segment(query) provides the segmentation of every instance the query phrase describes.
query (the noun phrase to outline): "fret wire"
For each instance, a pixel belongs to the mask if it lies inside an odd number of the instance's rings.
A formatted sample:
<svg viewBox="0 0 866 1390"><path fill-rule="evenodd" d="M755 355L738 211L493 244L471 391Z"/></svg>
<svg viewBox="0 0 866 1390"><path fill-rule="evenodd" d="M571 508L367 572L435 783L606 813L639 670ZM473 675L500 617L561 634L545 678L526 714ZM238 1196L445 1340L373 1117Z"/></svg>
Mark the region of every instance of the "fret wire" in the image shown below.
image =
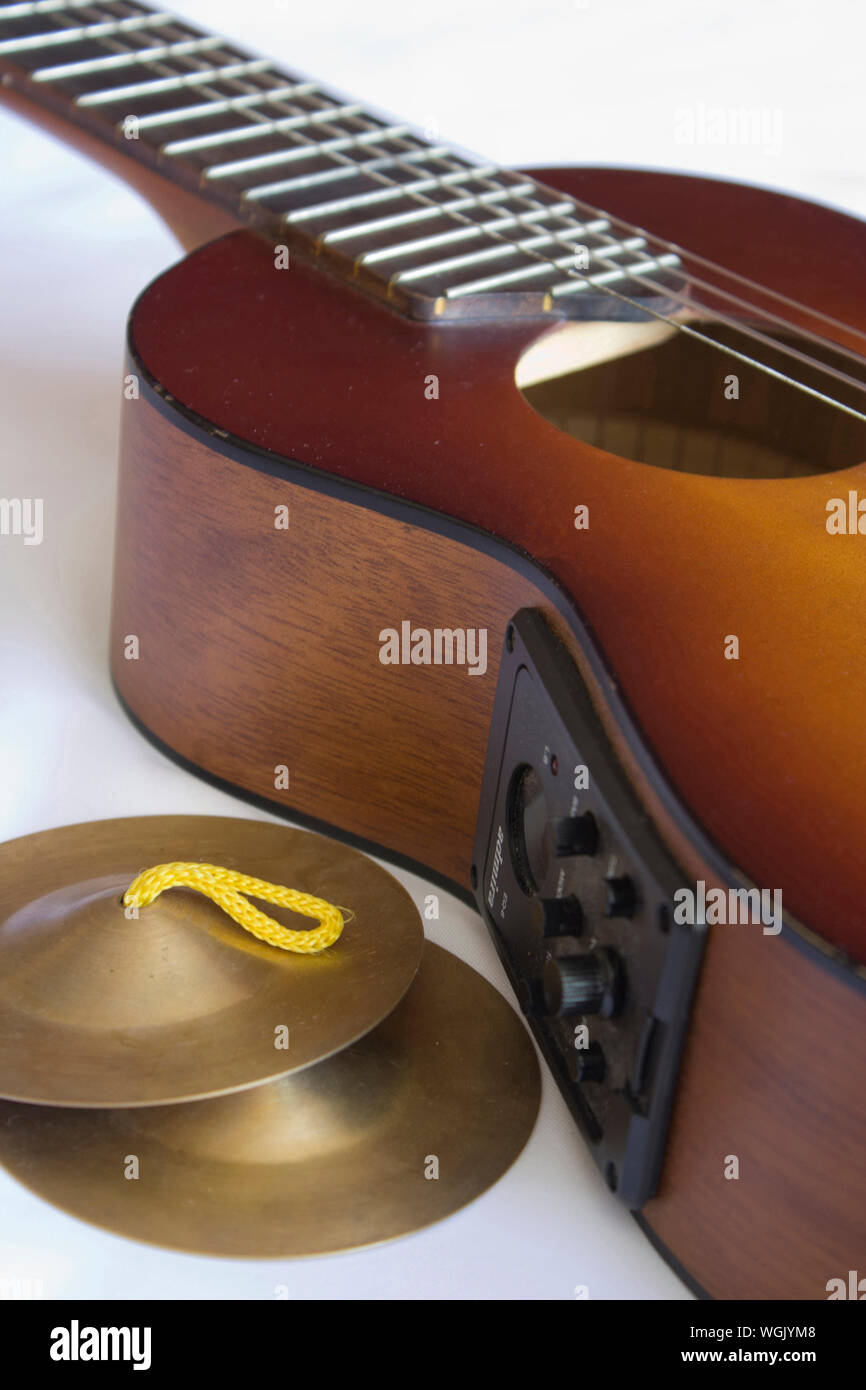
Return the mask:
<svg viewBox="0 0 866 1390"><path fill-rule="evenodd" d="M470 294L483 293L531 278L551 267L571 271L579 253L574 253L565 257L540 261L536 264L517 268L447 289L445 293L448 298L460 298ZM619 277L628 277L629 267L615 267L611 270L594 275L581 276L581 281L588 285L599 285ZM635 270L642 271L646 267L654 267L659 263L655 260L646 260L636 265Z"/></svg>
<svg viewBox="0 0 866 1390"><path fill-rule="evenodd" d="M635 279L657 293L660 287L644 278L647 268L662 268L659 259L647 260L633 266L612 265L608 257L619 252L623 248L619 241L607 249L607 256L599 256L597 249L589 254L601 264L610 266L609 271L595 274L583 274L576 269L573 263L580 256L560 234L546 239L546 243L568 247L568 255L558 258L537 254L535 246L524 244L526 249L535 260L534 265L501 272L497 275L451 287L445 290L446 298L457 299L476 293L484 293L526 280L553 267L572 277L574 285L588 285L604 287L617 279ZM614 240L599 230L599 235L610 241ZM642 310L642 305L629 301ZM644 238L637 239L645 244Z"/></svg>
<svg viewBox="0 0 866 1390"><path fill-rule="evenodd" d="M217 100L190 107L180 107L138 118L139 129L152 128L182 120L198 120L236 110L246 110L260 104L279 100L285 97L314 94L318 87L317 83L311 81L284 85L267 89L257 89L234 97ZM256 126L249 126L252 131Z"/></svg>
<svg viewBox="0 0 866 1390"><path fill-rule="evenodd" d="M225 81L229 85L241 85L237 74L238 64L225 64L220 68L211 70L219 76L219 80ZM186 37L190 32L201 33L193 26L175 17L170 17L163 27ZM113 48L120 54L130 54L137 55L136 60L141 61L141 49L130 48L128 44L121 43L117 37L110 37L104 41L109 48ZM144 61L141 66L151 66L154 71L163 73L172 81L179 76L176 71L161 61ZM216 89L202 83L203 92L213 92L216 96ZM239 65L246 71L256 66L256 62ZM74 103L78 105L88 105L87 98L83 96ZM94 11L98 6L92 0L88 0L88 4ZM257 61L266 68L272 65L266 60ZM194 73L206 75L207 70L193 69ZM59 17L62 23L70 17L62 13ZM257 95L257 89L246 88L244 90ZM124 89L111 89L112 95ZM243 94L239 94L234 100L241 100ZM140 126L148 119L143 117L140 121ZM187 74L180 74L182 79L186 79ZM119 0L122 4L126 0ZM217 46L221 43L217 39ZM183 80L180 85L184 85Z"/></svg>
<svg viewBox="0 0 866 1390"><path fill-rule="evenodd" d="M284 220L292 223L302 221L318 215L326 216L333 215L358 207L377 204L398 197L411 190L424 191L437 187L450 186L468 178L483 178L498 171L496 165L489 165L461 169L437 178L429 177L410 184L383 188L371 193L346 197L321 203L287 214Z"/></svg>
<svg viewBox="0 0 866 1390"><path fill-rule="evenodd" d="M212 69L226 85L242 86L237 72L238 64L225 64L220 68ZM243 85L240 94L228 100L235 102L242 102L246 93L247 98L264 99L276 89L253 89ZM195 27L175 17L170 17L164 27L178 34L200 33ZM139 62L142 50L132 48L118 41L117 37L110 37L105 41L108 47L113 48L122 54L137 54ZM142 66L151 66L154 71L163 73L172 80L179 76L174 69L159 61L145 61ZM313 83L293 84L292 90L298 90L302 88L313 88L317 85ZM203 92L217 95L216 88L209 86L206 82L202 84ZM257 66L255 62L241 65L245 71ZM272 65L266 60L260 60L264 71ZM139 119L139 128L148 122L147 116ZM74 104L87 104L86 99L81 98ZM97 7L91 0L86 1L95 11ZM59 15L60 20L65 22L69 16ZM178 108L188 113L191 108ZM202 73L201 68L193 72ZM283 87L278 91L282 92L287 89ZM112 94L119 90L112 89Z"/></svg>
<svg viewBox="0 0 866 1390"><path fill-rule="evenodd" d="M552 242L563 242L573 254L573 247L570 241L564 242L563 237L573 238L588 233L599 235L608 224L604 218L593 224L577 224L556 234L548 232L542 239L537 236L517 242L499 234L496 229L488 224L486 233L499 244L482 251L476 251L457 257L396 273L391 280L391 284L401 284L468 264L513 253L516 248L524 252L531 251L535 245ZM550 210L551 205L538 203L538 199L528 199L534 206L523 213L514 215L510 225L527 226L532 231L532 222ZM573 211L573 200L564 198L558 206ZM548 257L538 257L538 263L540 267L550 263ZM480 225L469 222L470 227Z"/></svg>
<svg viewBox="0 0 866 1390"><path fill-rule="evenodd" d="M542 238L532 237L518 243L519 249L533 258L535 265L517 271L505 272L481 282L471 282L473 289L463 286L445 290L446 297L457 298L469 293L498 287L506 279L510 283L532 277L552 267L560 269L574 261L580 253L575 253L570 238L589 232L608 241L614 240L605 234L604 225L608 219L601 218L602 226L577 227L546 235ZM442 264L430 266L398 273L392 280L395 285L422 278L427 274L442 272ZM495 258L513 250L516 244L505 238L501 238L503 245L499 248L490 248L485 252L471 253L471 260ZM568 254L558 262L551 257L538 253L537 248L540 244L566 247ZM613 266L612 276L623 276L627 273L622 267ZM526 216L517 219L517 225L526 225ZM498 238L496 231L491 231L491 236ZM617 242L616 251L622 250ZM645 244L645 238L637 239ZM659 286L652 285L656 292ZM598 258L596 252L590 254Z"/></svg>
<svg viewBox="0 0 866 1390"><path fill-rule="evenodd" d="M335 168L311 175L245 190L241 196L243 201L253 201L252 194L259 198L286 192L305 185L329 181L360 173L378 178L387 176L383 171L388 167L404 167L420 157L443 158L453 155L449 146L427 146L419 150L411 149L411 160L408 153L401 157L389 155L373 161L366 161L360 164L356 160L346 159L339 151L327 150L328 157L334 160ZM394 179L389 179L386 188L404 189L407 185L399 185ZM370 129L381 137L382 128L378 123ZM403 138L394 141L405 146L408 142ZM418 138L410 133L411 140ZM324 148L320 143L318 150Z"/></svg>
<svg viewBox="0 0 866 1390"><path fill-rule="evenodd" d="M517 250L529 250L534 243L542 244L553 239L550 235L544 237L537 234L519 243L504 239L494 246L434 262L397 273L393 278L395 282L404 283L426 278L432 275L444 273L493 260ZM582 235L588 232L595 234L591 224L576 227L574 235ZM538 262L539 268L551 263L542 258Z"/></svg>
<svg viewBox="0 0 866 1390"><path fill-rule="evenodd" d="M177 140L161 146L160 153L164 156L177 156L220 145L276 133L313 121L321 120L328 116L334 116L343 119L364 110L362 102L339 107L325 108L300 116L294 116L238 127L204 136Z"/></svg>
<svg viewBox="0 0 866 1390"><path fill-rule="evenodd" d="M101 40L105 46L119 54L133 53L142 51L122 41L125 26L131 25L133 21L146 19L153 22L156 27L168 30L184 39L212 37L169 12L150 10L137 0L107 0L113 11L121 5L126 12L118 16L112 12L109 18L105 18L106 8L105 0L84 0L84 6L96 16L95 22L78 28L100 28L104 25L120 27L118 34L108 34ZM77 42L75 16L66 12L67 8L65 4L56 12L56 23L68 26L46 31L41 37L54 43ZM131 36L134 41L139 37L135 27L131 31Z"/></svg>
<svg viewBox="0 0 866 1390"><path fill-rule="evenodd" d="M387 166L399 163L398 157L391 154L360 164L350 160L340 160L330 169L316 172L310 175L301 175L294 178L244 191L241 196L243 201L251 201L254 195L259 198L266 196L273 196L302 187L330 181L356 173L374 174L380 172ZM403 159L405 163L414 163L426 158L440 157L451 151L449 146L440 146L440 155L434 155L429 147L420 148L412 155L407 154ZM393 180L388 187L400 187Z"/></svg>
<svg viewBox="0 0 866 1390"><path fill-rule="evenodd" d="M95 7L92 0L30 0L29 4L26 0L25 3L14 4L0 9L0 20L37 17L69 9Z"/></svg>
<svg viewBox="0 0 866 1390"><path fill-rule="evenodd" d="M633 275L645 275L676 261L676 257L672 255L647 258L622 267L615 267L607 271L595 273L586 277L580 288L601 287L614 283L618 279L629 279ZM581 282L564 282L560 287L554 286L551 293L558 288L562 291L570 290L571 284Z"/></svg>
<svg viewBox="0 0 866 1390"><path fill-rule="evenodd" d="M400 184L391 179L383 190L420 198L424 206L440 212L443 205L422 195L422 190L415 184ZM489 181L488 174L503 172L496 166L480 166L463 164L452 171L462 176L474 178L480 182ZM389 166L400 167L409 162L408 155L384 157L383 161L377 161L375 166L371 165L360 166L366 171L381 173ZM443 162L457 158L449 146L427 147L426 152L430 158L441 158ZM418 154L424 155L424 149L420 151L412 150L413 162L417 162ZM433 187L441 186L442 175L433 182ZM405 144L405 139L397 142Z"/></svg>
<svg viewBox="0 0 866 1390"><path fill-rule="evenodd" d="M388 155L359 164L350 161L336 165L330 169L309 174L300 175L272 186L271 193L279 194L336 181L356 173L371 174L396 162L396 156ZM426 148L420 148L414 153L403 156L402 162L407 165L418 162L422 159L443 158L450 153L450 147L445 145ZM392 190L396 193L410 186L391 182L383 191ZM288 221L288 214L280 220ZM244 192L242 200L248 196Z"/></svg>
<svg viewBox="0 0 866 1390"><path fill-rule="evenodd" d="M106 89L77 98L75 104L81 106L105 105L137 96L155 95L160 92L204 84L250 73L265 71L273 66L268 59L256 59L231 64L221 68L204 70L153 81L134 84L121 88Z"/></svg>
<svg viewBox="0 0 866 1390"><path fill-rule="evenodd" d="M608 271L588 276L583 281L572 279L551 287L551 294L557 297L581 291L596 284L611 283L617 278L629 278L634 273L644 273L649 268L668 268L678 263L678 257L672 253L666 253L661 255L644 259L631 265L613 268Z"/></svg>
<svg viewBox="0 0 866 1390"><path fill-rule="evenodd" d="M563 245L568 249L568 255L558 261L537 251L538 238L528 238L519 244L521 251L533 258L535 265L516 271L504 272L480 282L471 282L472 290L466 285L445 289L446 298L457 299L469 293L478 293L501 286L506 281L512 283L529 278L551 268L562 269L568 266L567 274L574 276L578 274L570 263L577 259L572 244L564 238L583 233L579 228L544 238L543 244ZM470 259L475 260L482 257L488 259L514 248L515 244L502 237L503 249L490 248L488 252L471 253ZM397 284L423 277L424 267L415 272L411 270L400 273L393 278L391 283ZM626 267L614 266L605 279L633 278L633 273ZM615 239L606 235L602 227L587 229L610 243ZM595 251L592 255L603 264L611 264ZM655 283L640 280L657 293L659 288ZM443 270L441 263L432 267L431 273ZM580 275L578 280L585 281L588 277ZM620 249L619 243L615 243L616 250ZM603 224L608 219L601 218ZM607 254L612 254L612 247Z"/></svg>
<svg viewBox="0 0 866 1390"><path fill-rule="evenodd" d="M439 245L447 245L457 240L465 240L498 232L523 223L534 223L548 216L560 216L569 203L559 203L518 216L514 215L496 219L489 223L471 223L446 232L395 244L391 247L375 249L360 255L359 262L365 265L376 264L384 260L410 255L422 250L432 249ZM496 255L506 254L507 246L516 247L522 243L508 242L501 247L494 248ZM510 197L510 190L502 190L500 197ZM442 205L442 211L448 210L451 205ZM467 206L467 200L462 200L463 205Z"/></svg>
<svg viewBox="0 0 866 1390"><path fill-rule="evenodd" d="M85 75L96 74L104 70L111 70L140 63L146 66L167 58L179 58L194 53L211 50L223 46L223 41L217 37L191 39L170 44L164 44L147 49L132 50L107 57L72 63L34 70L30 75L31 80L41 82L62 82L70 78Z"/></svg>
<svg viewBox="0 0 866 1390"><path fill-rule="evenodd" d="M169 12L159 12L149 15L136 15L117 20L82 26L76 29L59 30L55 33L42 34L0 41L0 56L29 50L103 38L116 34L169 24L173 17ZM0 9L0 19L4 15Z"/></svg>
<svg viewBox="0 0 866 1390"><path fill-rule="evenodd" d="M467 226L474 231L478 231L480 224L473 222L470 218L465 218L460 214L455 214L453 211L445 215L455 216ZM506 238L502 238L504 247L508 250L513 249L515 243ZM431 202L429 199L425 199L424 201L441 212L443 205ZM394 277L390 283L394 283L402 277ZM521 218L516 218L517 225L520 225L522 220ZM488 230L488 235L496 236L497 234ZM535 207L539 206L537 200L528 200L535 202ZM573 206L571 199L566 201ZM550 206L541 204L541 208ZM254 193L256 190L252 190ZM574 235L573 231L571 234Z"/></svg>
<svg viewBox="0 0 866 1390"><path fill-rule="evenodd" d="M254 193L259 197L276 195L358 174L388 178L384 171L389 167L405 167L424 158L446 160L455 158L450 146L430 146L410 151L400 156L390 155L360 164L351 160L345 160L338 154L333 156L338 162L335 168L287 180L243 192L242 197L245 201ZM401 184L390 178L381 191L389 196L414 195L418 190L418 184ZM497 166L462 166L453 171L467 177L482 178L486 171L493 171ZM422 180L428 186L436 186L441 180ZM425 205L435 207L442 206L424 197ZM289 221L294 214L285 214L284 221ZM396 142L405 145L406 140Z"/></svg>
<svg viewBox="0 0 866 1390"><path fill-rule="evenodd" d="M504 226L529 226L546 216L556 216L574 206L571 200L564 200L558 204L537 206L531 210L491 224L480 224L465 218L465 225L451 232L413 244L409 243L400 246L362 254L355 264L366 264L395 255L406 254L412 249L421 249L426 244L443 244L470 236L492 237L501 240L501 244L483 251L477 251L428 266L400 273L391 278L390 285L422 278L425 274L440 273L446 269L520 252L559 239L551 233L515 241L499 235ZM587 228L576 226L566 231L569 236L583 235ZM436 203L437 210L448 213L454 210ZM539 261L539 268L544 268L544 261Z"/></svg>
<svg viewBox="0 0 866 1390"><path fill-rule="evenodd" d="M395 167L407 168L426 159L444 161L457 158L449 145L419 147L399 155L391 154L361 163L347 159L338 154L334 157L338 162L330 169L296 177L266 187L266 197L321 185L359 174L376 178L388 177L384 170ZM419 193L421 183L427 188L440 186L445 174L437 177L428 176L415 183L402 184L391 178L374 196L385 195L390 197L413 196ZM457 166L452 172L467 178L478 178L480 166ZM425 197L423 205L436 208L442 206ZM295 213L286 213L281 220L288 223L294 217ZM242 196L245 200L251 192L258 192L261 197L261 190L247 190Z"/></svg>
<svg viewBox="0 0 866 1390"><path fill-rule="evenodd" d="M451 203L432 204L428 207L421 207L410 213L396 214L352 225L346 228L339 228L325 234L320 238L321 242L330 244L362 235L377 234L390 228L408 225L433 218L449 209L460 210L465 207L484 205L512 196L517 197L533 188L532 182L527 182L513 189L504 188L478 195L470 194Z"/></svg>
<svg viewBox="0 0 866 1390"><path fill-rule="evenodd" d="M179 37L171 40L173 44L187 42L192 34L198 39L212 38L214 45L218 47L222 41L212 36L207 36L190 24L168 13L164 13L156 27L164 29ZM127 62L127 55L134 55L130 61L141 62L141 56L145 49L134 46L140 35L135 28L131 32L133 44L121 42L125 30L121 29L116 33L107 35L99 41ZM150 14L135 0L111 0L112 5L122 4L129 12L118 21L113 14L111 23L126 26L129 22L144 17L155 20L156 15ZM75 31L73 15L66 13L66 5L55 8L57 21L70 27L49 32L46 36L53 41L69 42ZM151 66L154 70L173 75L173 70L159 61L143 62L141 66ZM85 7L90 9L99 19L101 6L98 0L86 0ZM58 82L56 71L51 80ZM32 81L36 73L31 72L29 76ZM101 23L95 27L103 27Z"/></svg>
<svg viewBox="0 0 866 1390"><path fill-rule="evenodd" d="M236 110L243 114L256 103L277 104L277 100L292 95L310 95L318 89L318 83L306 81L267 88L257 89L243 88L238 96L226 99L204 103L196 107L176 108L174 112L156 113L149 117L139 117L139 128L150 128L160 123L164 124L175 118L189 119L191 111L200 116L212 115L215 109ZM241 86L240 76L230 64L213 70L216 80L234 85ZM170 74L174 78L177 74L157 61L144 64ZM262 59L261 71L267 71L271 65ZM217 91L206 83L202 85L204 91ZM245 67L245 71L249 71L257 66L254 62ZM258 113L251 111L251 117L258 120ZM250 130L256 131L256 127L251 125Z"/></svg>
<svg viewBox="0 0 866 1390"><path fill-rule="evenodd" d="M331 245L360 236L377 235L392 228L413 225L437 216L449 204L418 207L410 212L371 219L365 222L354 224L347 228L337 228L325 233L318 238L319 243ZM459 201L463 205L473 202L472 195Z"/></svg>
<svg viewBox="0 0 866 1390"><path fill-rule="evenodd" d="M463 218L465 234L478 235L496 235L496 233L491 233L489 224L479 224L467 218ZM440 214L453 215L454 209L446 205L425 200L428 204L431 211ZM512 251L516 243L504 238L503 237L502 248L496 248L496 254L504 254ZM551 205L544 205L538 206L536 201L536 217L545 213L550 214ZM571 200L565 200L558 206L562 208L574 206ZM442 236L448 239L453 239L454 233L447 233ZM512 219L513 224L520 224L522 217ZM366 258L362 255L355 264L363 263ZM512 189L501 190L514 196ZM402 277L394 277L393 283ZM529 186L535 188L534 183ZM404 191L407 186L402 187ZM396 188L401 188L398 184Z"/></svg>
<svg viewBox="0 0 866 1390"><path fill-rule="evenodd" d="M350 136L343 136L319 143L312 141L305 145L272 154L215 166L204 171L204 177L208 179L219 179L233 176L237 173L283 163L292 162L315 155L330 155L358 145L364 146L377 143L382 140L394 139L411 130L411 126L404 124L366 131ZM254 189L249 191L251 197L259 191Z"/></svg>

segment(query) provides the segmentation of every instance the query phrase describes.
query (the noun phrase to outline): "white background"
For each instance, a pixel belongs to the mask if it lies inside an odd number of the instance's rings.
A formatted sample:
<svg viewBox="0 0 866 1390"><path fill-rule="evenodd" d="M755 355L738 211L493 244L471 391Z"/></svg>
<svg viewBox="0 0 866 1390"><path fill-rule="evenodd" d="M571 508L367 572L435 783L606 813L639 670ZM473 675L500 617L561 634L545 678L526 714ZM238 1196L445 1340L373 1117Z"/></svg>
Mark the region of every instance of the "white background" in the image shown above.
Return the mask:
<svg viewBox="0 0 866 1390"><path fill-rule="evenodd" d="M866 214L863 78L866 11L859 0L641 3L637 0L437 0L429 5L340 0L314 5L274 0L188 0L173 9L323 80L504 163L612 163L695 170L780 187ZM38 548L0 536L0 839L85 819L152 813L252 814L245 805L207 787L162 758L127 724L109 688L106 656L122 338L126 311L141 288L179 254L155 215L121 184L0 110L0 495L45 498L45 540ZM541 1118L526 1151L499 1184L470 1207L431 1230L371 1251L296 1262L231 1262L176 1255L103 1234L50 1208L0 1172L0 1276L42 1279L46 1297L273 1298L275 1285L287 1285L291 1298L570 1299L579 1284L596 1298L684 1298L689 1296L604 1186L546 1074ZM760 109L783 137L771 146L676 140L682 110L696 118L716 107ZM443 895L443 917L428 932L509 993L479 918ZM422 880L397 872L420 905L427 888Z"/></svg>

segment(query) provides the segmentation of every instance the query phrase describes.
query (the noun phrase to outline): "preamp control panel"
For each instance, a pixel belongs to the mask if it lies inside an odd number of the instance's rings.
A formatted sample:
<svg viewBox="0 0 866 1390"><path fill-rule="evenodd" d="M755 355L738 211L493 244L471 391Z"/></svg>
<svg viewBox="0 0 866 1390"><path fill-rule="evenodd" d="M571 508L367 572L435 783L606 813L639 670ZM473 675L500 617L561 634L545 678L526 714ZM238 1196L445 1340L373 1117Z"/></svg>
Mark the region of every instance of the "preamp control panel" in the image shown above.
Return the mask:
<svg viewBox="0 0 866 1390"><path fill-rule="evenodd" d="M632 1208L639 1208L654 1193L660 1172L682 1047L706 929L675 922L674 894L686 881L634 790L605 733L577 667L540 613L526 608L516 615L508 627L492 721L473 859L473 885L477 899L531 1029L611 1189Z"/></svg>

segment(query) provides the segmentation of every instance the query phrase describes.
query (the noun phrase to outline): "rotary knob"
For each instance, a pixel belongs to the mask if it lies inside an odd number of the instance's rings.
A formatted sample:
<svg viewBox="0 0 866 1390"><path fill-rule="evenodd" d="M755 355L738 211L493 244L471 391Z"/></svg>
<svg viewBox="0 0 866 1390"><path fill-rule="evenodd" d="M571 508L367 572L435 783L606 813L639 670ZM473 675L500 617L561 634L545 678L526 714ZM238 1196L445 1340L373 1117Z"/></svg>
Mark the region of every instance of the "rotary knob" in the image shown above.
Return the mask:
<svg viewBox="0 0 866 1390"><path fill-rule="evenodd" d="M621 1005L623 990L623 972L619 958L613 950L601 949L581 956L549 957L544 966L542 977L544 1001L548 1016L560 1018L576 1015L595 1014L608 1018L616 1014Z"/></svg>
<svg viewBox="0 0 866 1390"><path fill-rule="evenodd" d="M597 851L599 839L598 828L594 817L589 811L579 815L555 819L553 825L555 848L557 857L578 856L593 856Z"/></svg>

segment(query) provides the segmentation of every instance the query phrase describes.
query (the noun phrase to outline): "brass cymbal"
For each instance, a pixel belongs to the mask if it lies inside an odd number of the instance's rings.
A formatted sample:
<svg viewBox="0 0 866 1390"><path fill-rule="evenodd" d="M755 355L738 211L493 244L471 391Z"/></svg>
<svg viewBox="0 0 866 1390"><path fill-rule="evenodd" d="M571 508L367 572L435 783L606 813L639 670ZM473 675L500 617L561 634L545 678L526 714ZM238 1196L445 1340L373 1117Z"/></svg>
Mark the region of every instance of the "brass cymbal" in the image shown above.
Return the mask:
<svg viewBox="0 0 866 1390"><path fill-rule="evenodd" d="M492 1185L516 1159L534 1127L540 1096L540 1078L534 1048L520 1018L492 986L456 957L428 941L419 973L403 1000L379 1026L348 1049L304 1071L227 1097L163 1107L86 1111L0 1102L0 1163L31 1190L71 1214L121 1235L179 1250L218 1256L268 1258L321 1254L372 1245L419 1229L456 1211Z"/></svg>
<svg viewBox="0 0 866 1390"><path fill-rule="evenodd" d="M411 898L389 873L353 849L311 833L262 821L218 817L162 816L85 823L35 834L0 845L0 1096L36 1104L95 1107L151 1105L223 1094L305 1068L354 1042L393 1010L416 974L423 946L423 927ZM332 947L317 955L296 955L269 946L245 932L209 899L187 889L171 890L129 919L120 896L140 869L175 860L214 863L315 895L356 913ZM312 920L270 905L267 913L297 929L316 925Z"/></svg>

